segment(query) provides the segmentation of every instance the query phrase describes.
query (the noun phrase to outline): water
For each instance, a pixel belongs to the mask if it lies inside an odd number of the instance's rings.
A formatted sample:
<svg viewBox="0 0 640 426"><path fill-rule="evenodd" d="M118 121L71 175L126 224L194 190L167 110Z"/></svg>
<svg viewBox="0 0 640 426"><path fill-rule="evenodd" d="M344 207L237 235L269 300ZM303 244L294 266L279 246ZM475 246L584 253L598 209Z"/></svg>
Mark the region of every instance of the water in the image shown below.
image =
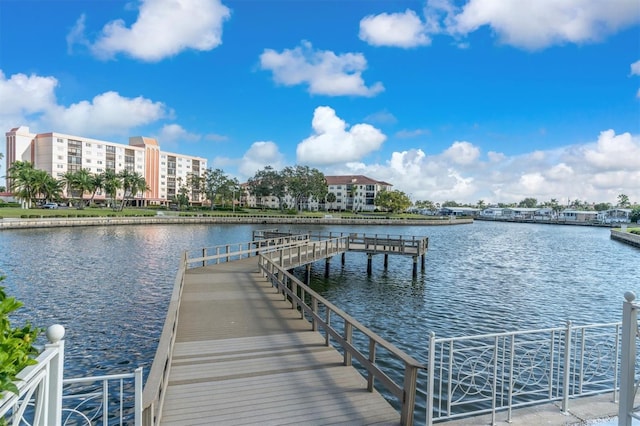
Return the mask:
<svg viewBox="0 0 640 426"><path fill-rule="evenodd" d="M639 294L640 250L609 239L609 229L603 228L486 222L477 222L472 225L424 227L356 227L327 226L283 227L279 230L303 230L372 233L430 237L426 269L413 279L411 257L390 256L388 268L383 269L383 256L374 256L372 276L366 276L366 255L348 252L344 268L337 257L333 260L329 278L324 278L324 262L312 269L312 286L328 299L377 333L421 361L426 361L427 337L429 332L446 337L564 325L567 320L582 324L620 321L624 291L632 290ZM9 293L26 304L12 319L16 325L27 320L41 328L59 322L66 327L66 377L129 372L140 366L149 371L161 330L180 254L185 250L251 240L251 231L262 227L251 225L158 225L150 226L95 227L4 231L0 232L0 273L8 277L3 283Z"/></svg>

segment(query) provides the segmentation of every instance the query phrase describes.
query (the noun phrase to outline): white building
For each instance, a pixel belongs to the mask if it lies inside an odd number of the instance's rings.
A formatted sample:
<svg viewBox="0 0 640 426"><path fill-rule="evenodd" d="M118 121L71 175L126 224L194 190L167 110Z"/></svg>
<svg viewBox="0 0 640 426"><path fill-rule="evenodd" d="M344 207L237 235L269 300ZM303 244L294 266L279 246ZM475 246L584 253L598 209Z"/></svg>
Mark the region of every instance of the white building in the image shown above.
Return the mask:
<svg viewBox="0 0 640 426"><path fill-rule="evenodd" d="M138 173L144 177L149 189L137 200L138 204L166 204L172 201L182 185L187 183L190 175L202 176L207 167L207 159L161 151L157 141L151 138L137 136L129 138L128 145L53 132L36 134L31 132L27 126L14 128L6 133L6 170L16 161L30 161L38 169L45 170L52 176L59 179L67 172L72 172L86 168L91 174L100 174L109 169L117 173L125 170ZM202 201L203 195L191 194L191 201L197 203ZM95 198L98 202L105 199L105 193L97 193ZM122 193L116 195L121 198Z"/></svg>
<svg viewBox="0 0 640 426"><path fill-rule="evenodd" d="M328 192L334 194L336 198L335 202L326 204L327 209L336 210L369 211L374 211L376 208L374 201L377 194L382 191L391 190L392 185L382 181L378 181L362 175L348 175L344 176L326 176Z"/></svg>

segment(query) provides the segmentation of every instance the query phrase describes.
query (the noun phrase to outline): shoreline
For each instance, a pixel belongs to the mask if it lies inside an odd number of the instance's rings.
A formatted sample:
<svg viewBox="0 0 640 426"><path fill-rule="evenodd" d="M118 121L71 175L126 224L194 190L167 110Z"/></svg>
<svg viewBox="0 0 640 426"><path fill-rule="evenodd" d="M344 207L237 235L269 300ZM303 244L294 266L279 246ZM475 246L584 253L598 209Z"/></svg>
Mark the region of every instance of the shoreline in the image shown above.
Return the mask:
<svg viewBox="0 0 640 426"><path fill-rule="evenodd" d="M374 219L370 218L358 219L347 218L277 217L210 216L175 216L163 215L161 216L135 217L102 217L80 218L35 218L31 219L15 218L5 218L0 221L0 230L9 229L22 229L68 227L93 226L174 224L255 224L268 225L279 224L332 225L361 225L365 226L376 225L403 226L438 226L472 224L474 219L415 220L411 219Z"/></svg>
<svg viewBox="0 0 640 426"><path fill-rule="evenodd" d="M635 247L640 249L640 235L634 234L627 231L623 231L612 228L610 238L615 240Z"/></svg>

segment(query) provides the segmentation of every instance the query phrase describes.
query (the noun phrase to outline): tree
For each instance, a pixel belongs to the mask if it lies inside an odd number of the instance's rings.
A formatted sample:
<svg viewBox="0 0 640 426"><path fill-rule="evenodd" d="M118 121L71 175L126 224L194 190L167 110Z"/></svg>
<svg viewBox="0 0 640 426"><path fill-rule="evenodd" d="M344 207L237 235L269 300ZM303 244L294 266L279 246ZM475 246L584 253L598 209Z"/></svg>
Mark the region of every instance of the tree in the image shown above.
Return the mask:
<svg viewBox="0 0 640 426"><path fill-rule="evenodd" d="M537 207L538 203L537 204L537 199L533 198L526 198L524 199L518 203L518 207L525 208L533 208Z"/></svg>
<svg viewBox="0 0 640 426"><path fill-rule="evenodd" d="M127 200L131 199L137 194L144 191L148 190L146 182L143 176L136 172L131 172L125 169L120 172L118 176L122 183L123 194L119 210L122 211Z"/></svg>
<svg viewBox="0 0 640 426"><path fill-rule="evenodd" d="M602 203L598 203L594 205L594 209L597 211L603 211L611 209L611 204L609 203L604 202Z"/></svg>
<svg viewBox="0 0 640 426"><path fill-rule="evenodd" d="M382 191L378 192L376 196L374 201L375 205L395 213L404 211L411 206L411 200L404 192L397 190L392 191Z"/></svg>
<svg viewBox="0 0 640 426"><path fill-rule="evenodd" d="M177 203L180 210L183 210L184 208L189 206L189 194L191 189L188 181L184 186L182 183L182 178L178 178L178 182L177 183L179 188L178 192L174 197L175 202Z"/></svg>
<svg viewBox="0 0 640 426"><path fill-rule="evenodd" d="M481 199L477 202L476 206L478 209L483 210L486 206L485 201Z"/></svg>
<svg viewBox="0 0 640 426"><path fill-rule="evenodd" d="M628 207L630 204L629 197L625 194L619 194L617 198L618 202L618 207L623 208Z"/></svg>
<svg viewBox="0 0 640 426"><path fill-rule="evenodd" d="M640 223L640 206L635 206L632 211L630 215L630 220L631 222Z"/></svg>
<svg viewBox="0 0 640 426"><path fill-rule="evenodd" d="M414 203L414 207L421 209L426 209L432 211L434 211L438 209L438 208L435 203L429 200L419 200Z"/></svg>
<svg viewBox="0 0 640 426"><path fill-rule="evenodd" d="M288 192L294 199L298 211L301 211L304 203L314 199L319 201L324 199L327 192L327 187L326 180L323 173L316 169L305 166L296 165L295 167L287 167L282 171Z"/></svg>
<svg viewBox="0 0 640 426"><path fill-rule="evenodd" d="M18 200L21 200L22 204L22 208L30 208L34 202L37 194L36 185L37 172L32 163L25 161L15 161L7 172L7 177L10 182L10 188Z"/></svg>
<svg viewBox="0 0 640 426"><path fill-rule="evenodd" d="M284 198L286 194L286 183L283 175L275 170L271 166L267 166L262 170L257 171L255 175L248 180L248 190L251 195L255 197L258 205L264 208L262 201L264 197L273 196L278 198L280 211L282 210Z"/></svg>
<svg viewBox="0 0 640 426"><path fill-rule="evenodd" d="M204 188L203 188L205 195L206 199L210 201L211 210L213 210L215 205L218 194L222 188L225 183L226 177L222 169L212 169L210 168L205 171L203 178Z"/></svg>
<svg viewBox="0 0 640 426"><path fill-rule="evenodd" d="M90 206L93 202L95 196L98 191L104 189L105 182L105 178L104 174L96 174L91 177L91 197L89 201Z"/></svg>
<svg viewBox="0 0 640 426"><path fill-rule="evenodd" d="M326 198L326 208L328 211L329 207L329 206L334 207L331 205L336 202L337 198L335 194L331 192L328 192Z"/></svg>
<svg viewBox="0 0 640 426"><path fill-rule="evenodd" d="M122 183L119 178L115 171L111 169L107 169L102 173L103 183L103 187L107 196L109 200L108 204L115 210L116 208L116 198L118 189L122 188Z"/></svg>
<svg viewBox="0 0 640 426"><path fill-rule="evenodd" d="M446 201L442 203L442 207L458 207L461 205L455 201Z"/></svg>

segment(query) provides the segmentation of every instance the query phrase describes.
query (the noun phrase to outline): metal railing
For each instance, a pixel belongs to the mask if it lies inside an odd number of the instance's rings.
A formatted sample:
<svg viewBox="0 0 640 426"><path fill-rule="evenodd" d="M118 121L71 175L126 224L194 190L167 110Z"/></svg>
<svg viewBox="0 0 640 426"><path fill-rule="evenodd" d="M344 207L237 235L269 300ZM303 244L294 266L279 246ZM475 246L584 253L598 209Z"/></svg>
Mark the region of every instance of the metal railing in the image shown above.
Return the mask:
<svg viewBox="0 0 640 426"><path fill-rule="evenodd" d="M64 349L64 328L58 324L48 328L47 335L49 342L37 358L35 364L24 369L18 374L16 384L19 393L6 392L0 399L0 418L12 425L54 426L69 425L123 425L128 424L141 425L142 385L142 368L137 369L134 373L67 379L63 379ZM117 386L108 386L115 381Z"/></svg>
<svg viewBox="0 0 640 426"><path fill-rule="evenodd" d="M417 377L419 369L425 368L422 364L367 328L356 320L315 292L277 263L283 257L271 259L268 255L261 255L259 259L259 268L271 282L292 304L292 309L299 309L302 317L311 321L313 331L322 331L327 346L334 342L336 347L343 352L344 365L351 366L354 358L366 372L367 390L373 392L375 380L379 383L399 401L402 425L412 425L414 414L417 389ZM377 359L377 354L380 350L404 366L404 377L402 385L394 382L388 373L384 371ZM354 332L367 342L367 349L358 349Z"/></svg>
<svg viewBox="0 0 640 426"><path fill-rule="evenodd" d="M62 412L62 425L72 424L89 425L97 424L104 425L127 425L131 424L142 425L142 402L143 370L140 366L134 373L130 373L65 379L63 381Z"/></svg>
<svg viewBox="0 0 640 426"><path fill-rule="evenodd" d="M507 422L511 421L514 408L546 402L562 401L562 411L567 412L570 398L612 392L614 401L617 397L620 350L621 323L612 323L576 326L569 322L563 327L480 335L476 336L436 339L434 333L430 336L429 347L427 398L427 425L435 421L490 413L494 424L497 411L507 411Z"/></svg>
<svg viewBox="0 0 640 426"><path fill-rule="evenodd" d="M640 338L640 331L638 327L638 313L640 306L635 301L636 297L633 292L627 292L624 294L625 300L623 304L622 339L622 353L621 368L620 391L619 409L618 422L619 426L631 426L634 419L640 420L640 407L635 406L635 399L640 383L636 378L637 350L638 339Z"/></svg>
<svg viewBox="0 0 640 426"><path fill-rule="evenodd" d="M49 327L47 331L49 341L44 350L36 359L36 364L24 368L17 376L15 384L18 389L18 393L5 392L0 399L0 419L5 419L11 425L28 424L35 426L61 425L62 378L64 358L64 328L58 325Z"/></svg>

